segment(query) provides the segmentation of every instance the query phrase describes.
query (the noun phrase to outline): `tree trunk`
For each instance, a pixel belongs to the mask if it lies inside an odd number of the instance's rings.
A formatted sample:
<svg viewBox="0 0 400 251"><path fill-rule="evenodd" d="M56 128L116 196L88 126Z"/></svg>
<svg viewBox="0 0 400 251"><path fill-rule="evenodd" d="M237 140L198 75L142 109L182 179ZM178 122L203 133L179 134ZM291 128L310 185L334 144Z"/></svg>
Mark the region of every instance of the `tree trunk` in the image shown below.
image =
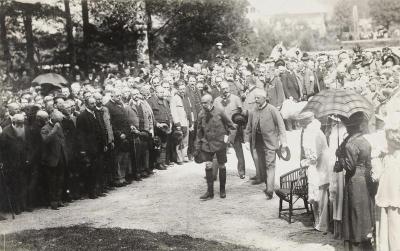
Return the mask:
<svg viewBox="0 0 400 251"><path fill-rule="evenodd" d="M0 67L2 68L5 66L7 70L10 70L11 66L11 59L8 42L6 35L7 34L6 19L5 11L6 7L5 6L1 6L0 13L0 62Z"/></svg>
<svg viewBox="0 0 400 251"><path fill-rule="evenodd" d="M69 61L71 65L75 65L76 63L76 55L74 41L73 34L72 17L71 19L70 7L69 5L70 1L68 0L64 0L65 11L66 25L67 41L68 45Z"/></svg>
<svg viewBox="0 0 400 251"><path fill-rule="evenodd" d="M33 77L35 73L34 49L33 33L32 28L32 12L29 7L26 7L24 13L23 21L25 30L26 42L27 57L28 71L31 77Z"/></svg>
<svg viewBox="0 0 400 251"><path fill-rule="evenodd" d="M88 5L88 1L86 0L81 0L82 10L83 30L83 51L84 63L83 68L85 72L86 75L88 71L88 63L89 65L88 58L88 54L87 49L88 51L90 41L89 20Z"/></svg>
<svg viewBox="0 0 400 251"><path fill-rule="evenodd" d="M139 37L137 41L137 48L136 48L138 59L139 62L143 62L146 66L150 64L149 56L148 37L146 21L146 5L144 0L138 0L137 3L136 8L137 22L142 29L139 32Z"/></svg>
<svg viewBox="0 0 400 251"><path fill-rule="evenodd" d="M154 57L153 53L153 49L152 47L154 43L154 35L152 31L152 22L151 11L147 4L146 5L146 13L147 23L148 41L148 47L149 61L151 62L153 57Z"/></svg>

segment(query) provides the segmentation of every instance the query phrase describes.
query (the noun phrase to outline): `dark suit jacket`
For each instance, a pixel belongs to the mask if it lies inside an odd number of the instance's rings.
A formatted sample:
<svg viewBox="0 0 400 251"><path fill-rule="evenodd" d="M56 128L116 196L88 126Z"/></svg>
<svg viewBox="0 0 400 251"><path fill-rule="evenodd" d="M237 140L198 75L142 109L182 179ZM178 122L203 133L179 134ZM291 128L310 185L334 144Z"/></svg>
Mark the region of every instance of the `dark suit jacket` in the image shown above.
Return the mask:
<svg viewBox="0 0 400 251"><path fill-rule="evenodd" d="M0 140L1 161L3 162L6 170L12 172L18 171L22 169L25 165L28 158L28 150L29 152L27 141L24 139L17 137L11 125L7 125L4 129L1 135Z"/></svg>
<svg viewBox="0 0 400 251"><path fill-rule="evenodd" d="M293 97L294 100L298 101L301 97L299 85L299 79L298 79L296 74L293 72L286 71L281 75L281 79L285 95L288 100L289 97Z"/></svg>
<svg viewBox="0 0 400 251"><path fill-rule="evenodd" d="M202 111L199 116L198 122L196 139L195 146L196 150L201 150L207 152L216 152L226 147L227 145L224 141L224 137L229 135L229 130L233 130L236 128L230 118L228 118L224 111L218 107L214 107L211 112L211 117L207 122L207 116L206 112Z"/></svg>
<svg viewBox="0 0 400 251"><path fill-rule="evenodd" d="M43 142L42 147L42 164L48 166L55 167L62 161L68 162L66 150L66 145L64 133L60 126L57 130L51 122L47 122L41 130L41 134Z"/></svg>
<svg viewBox="0 0 400 251"><path fill-rule="evenodd" d="M154 96L147 100L153 111L155 121L158 123L166 123L168 124L172 122L172 117L170 109L168 102L164 99L165 100L162 100Z"/></svg>
<svg viewBox="0 0 400 251"><path fill-rule="evenodd" d="M279 111L275 107L268 103L263 109L259 109L258 107L251 113L249 115L247 126L245 134L245 141L250 143L253 148L255 147L256 134L258 123L260 124L261 133L266 147L271 150L277 150L281 144L286 144L286 134L284 122L282 117Z"/></svg>
<svg viewBox="0 0 400 251"><path fill-rule="evenodd" d="M106 145L107 139L106 131L103 131L98 120L94 117L96 116L85 110L77 117L77 127L76 127L78 134L78 147L81 152L84 151L87 155L92 157L97 155L97 154L101 153Z"/></svg>
<svg viewBox="0 0 400 251"><path fill-rule="evenodd" d="M107 107L110 115L110 119L111 125L113 131L115 144L117 148L123 143L119 136L123 133L127 135L130 131L130 128L128 116L126 111L123 105L119 105L112 101L109 101L105 106Z"/></svg>

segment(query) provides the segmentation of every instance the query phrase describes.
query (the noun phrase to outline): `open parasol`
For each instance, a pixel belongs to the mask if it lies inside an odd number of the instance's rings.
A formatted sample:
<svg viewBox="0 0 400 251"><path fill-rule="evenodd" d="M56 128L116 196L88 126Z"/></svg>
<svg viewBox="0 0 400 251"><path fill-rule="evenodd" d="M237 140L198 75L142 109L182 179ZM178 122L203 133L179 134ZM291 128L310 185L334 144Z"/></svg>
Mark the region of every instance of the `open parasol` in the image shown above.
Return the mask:
<svg viewBox="0 0 400 251"><path fill-rule="evenodd" d="M310 111L314 112L315 116L318 118L324 117L330 115L340 115L344 117L349 118L353 114L357 112L362 112L371 117L374 112L374 107L366 98L352 90L332 89L324 90L312 97L302 111Z"/></svg>
<svg viewBox="0 0 400 251"><path fill-rule="evenodd" d="M45 85L55 88L61 88L67 85L69 83L68 82L65 78L58 74L54 73L46 73L38 76L32 81L32 83L37 84L41 86L47 86Z"/></svg>

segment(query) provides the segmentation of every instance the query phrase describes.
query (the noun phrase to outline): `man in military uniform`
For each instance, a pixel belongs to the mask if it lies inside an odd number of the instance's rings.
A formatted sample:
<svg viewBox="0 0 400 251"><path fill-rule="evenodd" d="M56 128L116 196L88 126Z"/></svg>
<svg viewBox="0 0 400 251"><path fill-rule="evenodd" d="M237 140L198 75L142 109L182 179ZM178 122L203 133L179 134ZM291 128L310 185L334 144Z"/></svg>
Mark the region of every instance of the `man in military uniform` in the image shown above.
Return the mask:
<svg viewBox="0 0 400 251"><path fill-rule="evenodd" d="M225 189L226 177L226 169L225 164L227 161L227 146L229 129L234 130L236 127L223 111L219 108L213 106L213 100L211 95L207 94L202 97L201 102L203 110L199 115L198 122L199 122L198 126L197 137L195 143L195 159L199 154L206 163L207 192L199 198L205 200L212 199L214 196L214 192L213 185L214 181L212 165L213 165L213 157L216 155L219 170L220 190L220 197L225 199L226 195Z"/></svg>

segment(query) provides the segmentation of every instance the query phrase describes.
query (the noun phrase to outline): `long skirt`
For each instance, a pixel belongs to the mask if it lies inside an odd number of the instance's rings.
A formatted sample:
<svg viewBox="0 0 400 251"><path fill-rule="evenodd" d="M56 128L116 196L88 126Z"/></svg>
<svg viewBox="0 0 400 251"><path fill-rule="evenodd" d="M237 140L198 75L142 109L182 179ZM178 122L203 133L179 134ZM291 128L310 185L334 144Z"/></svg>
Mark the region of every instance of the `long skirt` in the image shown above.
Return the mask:
<svg viewBox="0 0 400 251"><path fill-rule="evenodd" d="M317 231L327 232L329 227L329 200L328 185L323 185L325 186L320 186L319 190L318 201L312 201L314 217L315 220L314 227Z"/></svg>

